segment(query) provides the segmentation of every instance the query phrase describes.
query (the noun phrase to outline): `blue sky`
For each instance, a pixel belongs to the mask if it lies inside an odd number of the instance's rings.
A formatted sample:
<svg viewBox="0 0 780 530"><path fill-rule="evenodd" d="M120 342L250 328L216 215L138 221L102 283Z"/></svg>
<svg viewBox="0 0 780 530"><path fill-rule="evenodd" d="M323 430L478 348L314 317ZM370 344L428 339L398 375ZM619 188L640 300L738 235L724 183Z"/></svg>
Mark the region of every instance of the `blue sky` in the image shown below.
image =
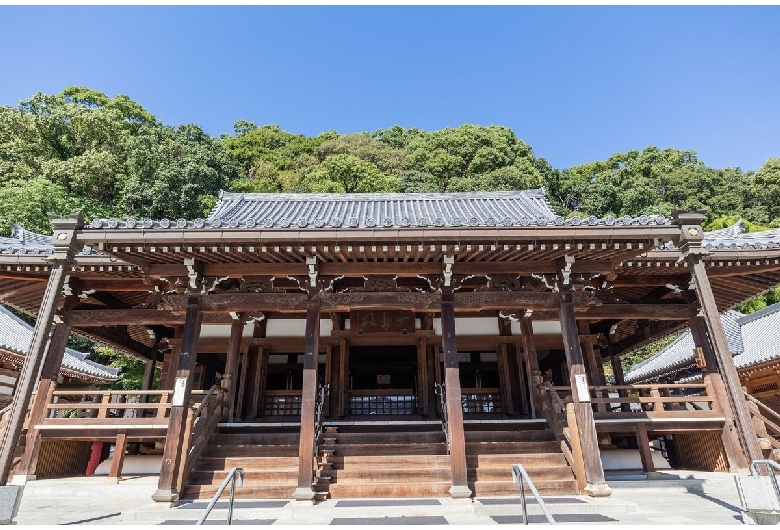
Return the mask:
<svg viewBox="0 0 780 530"><path fill-rule="evenodd" d="M167 124L196 123L213 135L231 131L236 119L277 124L290 132L314 135L329 129L343 133L375 130L396 124L430 130L470 123L506 125L558 168L604 159L615 153L652 146L694 150L708 166L756 170L769 158L780 154L780 7L666 7L505 6L497 7L292 7L247 6L227 7L91 7L4 7L0 7L0 105L14 105L38 91L56 93L69 85L84 85L111 95L128 94Z"/></svg>

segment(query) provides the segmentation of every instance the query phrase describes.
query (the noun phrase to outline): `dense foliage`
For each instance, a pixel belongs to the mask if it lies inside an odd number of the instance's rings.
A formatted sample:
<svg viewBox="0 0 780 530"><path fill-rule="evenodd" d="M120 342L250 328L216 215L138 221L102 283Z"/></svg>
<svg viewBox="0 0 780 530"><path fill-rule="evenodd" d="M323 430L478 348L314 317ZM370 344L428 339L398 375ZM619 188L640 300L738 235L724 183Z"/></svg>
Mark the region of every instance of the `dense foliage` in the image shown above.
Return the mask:
<svg viewBox="0 0 780 530"><path fill-rule="evenodd" d="M313 137L286 132L277 125L258 125L242 120L235 123L233 134L211 137L195 124L168 126L126 95L109 97L99 91L73 86L56 95L38 93L14 107L0 107L0 234L7 235L15 221L36 232L51 233L47 212L66 214L80 209L88 219L98 217L192 219L206 215L221 189L243 192L421 192L509 190L545 187L552 207L562 215L622 216L649 213L671 214L676 205L686 209L708 208L708 229L722 228L743 217L751 229L780 226L780 158L769 159L757 172L707 167L693 151L651 146L569 168L555 169L508 127L467 125L434 131L396 126L371 132L342 134L330 130ZM749 310L780 299L777 291L745 308Z"/></svg>

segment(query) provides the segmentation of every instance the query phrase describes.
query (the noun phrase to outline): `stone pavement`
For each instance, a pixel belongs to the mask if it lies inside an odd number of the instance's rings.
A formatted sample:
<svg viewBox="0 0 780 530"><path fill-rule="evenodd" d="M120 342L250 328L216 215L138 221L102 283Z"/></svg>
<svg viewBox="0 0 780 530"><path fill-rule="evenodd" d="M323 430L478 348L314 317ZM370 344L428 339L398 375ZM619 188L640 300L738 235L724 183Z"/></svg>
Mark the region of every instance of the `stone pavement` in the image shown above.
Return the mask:
<svg viewBox="0 0 780 530"><path fill-rule="evenodd" d="M677 471L663 474L657 480L647 480L642 476L607 477L614 492L610 498L596 499L582 496L545 497L545 502L559 524L647 524L651 525L694 524L741 524L739 499L732 475L725 473L688 473ZM479 498L474 500L436 499L382 499L328 500L314 505L286 500L237 500L233 511L233 524L342 525L365 524L421 525L434 524L518 524L522 522L519 497L511 498ZM184 502L173 508L151 501L151 494L156 488L157 476L129 477L117 485L107 485L103 477L44 480L31 482L26 486L16 524L162 525L194 524L206 505L206 501ZM224 524L227 516L226 501L221 500L205 524ZM529 501L530 523L545 523L544 515L531 497Z"/></svg>

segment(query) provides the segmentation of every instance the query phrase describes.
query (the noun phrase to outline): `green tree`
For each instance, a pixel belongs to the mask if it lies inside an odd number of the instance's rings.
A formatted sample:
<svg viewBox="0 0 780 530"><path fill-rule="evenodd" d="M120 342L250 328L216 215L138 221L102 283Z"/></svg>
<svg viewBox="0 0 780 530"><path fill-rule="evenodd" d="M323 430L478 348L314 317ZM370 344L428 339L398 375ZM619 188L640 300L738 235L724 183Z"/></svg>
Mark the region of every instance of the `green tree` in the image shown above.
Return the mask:
<svg viewBox="0 0 780 530"><path fill-rule="evenodd" d="M389 192L398 190L400 183L400 179L392 176L383 175L375 165L352 155L338 154L327 157L318 167L306 174L301 183L302 187L308 192L323 193Z"/></svg>

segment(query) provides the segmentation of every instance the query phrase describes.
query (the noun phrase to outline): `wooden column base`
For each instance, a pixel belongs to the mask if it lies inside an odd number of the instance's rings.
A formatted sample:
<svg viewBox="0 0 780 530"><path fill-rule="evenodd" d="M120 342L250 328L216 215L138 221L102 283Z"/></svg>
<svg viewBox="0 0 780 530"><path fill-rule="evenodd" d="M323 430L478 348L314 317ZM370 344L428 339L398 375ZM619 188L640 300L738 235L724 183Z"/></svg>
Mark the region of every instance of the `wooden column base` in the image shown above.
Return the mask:
<svg viewBox="0 0 780 530"><path fill-rule="evenodd" d="M313 501L314 497L315 497L315 493L311 487L297 487L293 493L293 499L297 501Z"/></svg>
<svg viewBox="0 0 780 530"><path fill-rule="evenodd" d="M450 494L453 499L467 498L471 497L472 493L471 489L464 485L454 485L449 489Z"/></svg>
<svg viewBox="0 0 780 530"><path fill-rule="evenodd" d="M179 493L174 489L159 489L152 495L152 499L156 502L176 502L179 498Z"/></svg>
<svg viewBox="0 0 780 530"><path fill-rule="evenodd" d="M610 487L605 483L597 484L593 484L587 483L584 489L585 494L592 497L606 497L611 496L612 491Z"/></svg>

